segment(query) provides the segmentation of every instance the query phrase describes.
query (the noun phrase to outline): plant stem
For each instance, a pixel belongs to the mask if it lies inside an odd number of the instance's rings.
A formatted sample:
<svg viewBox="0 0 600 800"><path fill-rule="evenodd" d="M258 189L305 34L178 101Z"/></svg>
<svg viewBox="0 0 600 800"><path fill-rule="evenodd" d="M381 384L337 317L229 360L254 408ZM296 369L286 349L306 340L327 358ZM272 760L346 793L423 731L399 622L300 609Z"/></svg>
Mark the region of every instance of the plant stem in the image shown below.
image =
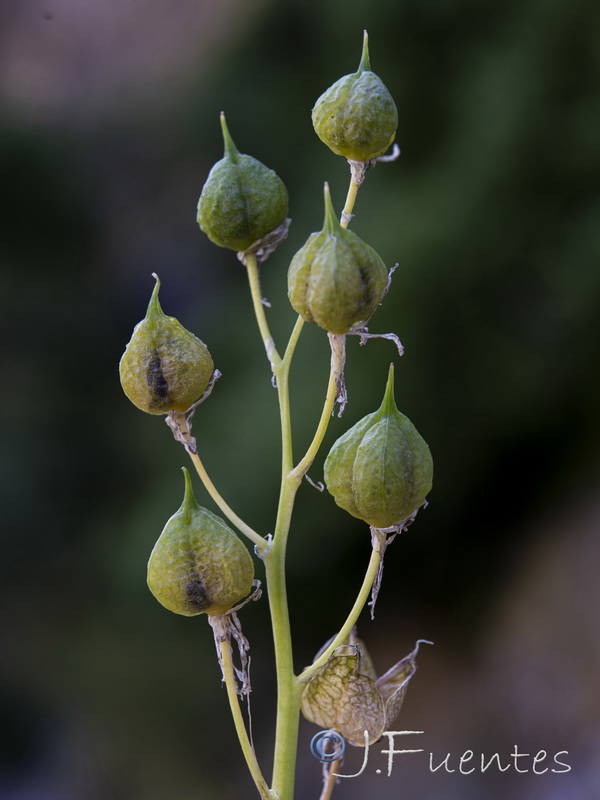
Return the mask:
<svg viewBox="0 0 600 800"><path fill-rule="evenodd" d="M292 474L293 460L293 449L289 389L289 374L291 362L305 321L298 316L282 359L277 350L265 315L258 266L255 255L245 257L255 316L276 383L278 393L282 448L281 479L279 499L275 528L270 549L263 556L272 628L276 667L277 690L276 732L271 793L281 800L293 800L298 730L302 688L298 683L294 672L292 643L286 585L285 564L287 541L295 498L301 480Z"/></svg>
<svg viewBox="0 0 600 800"><path fill-rule="evenodd" d="M273 541L269 550L264 553L265 570L276 664L277 692L276 730L271 793L280 800L293 800L300 707L303 685L294 674L293 653L286 585L285 564L287 544L295 498L302 479L313 460L322 442L343 377L343 357L335 356L333 344L330 374L324 408L314 437L302 461L293 470L293 449L289 389L289 374L291 363L304 321L298 317L282 359L277 350L267 321L263 302L258 264L255 256L251 253L245 258L254 311L267 356L276 381L279 403L282 447L282 468L279 501ZM380 553L376 559L373 554L369 571L349 619L337 638L347 629L346 637L363 607L378 570L381 557ZM359 186L352 179L345 208L347 226Z"/></svg>
<svg viewBox="0 0 600 800"><path fill-rule="evenodd" d="M281 358L277 350L266 318L260 282L259 267L255 254L247 254L245 261L247 270L252 300L255 314L268 359L271 364L273 370L281 362Z"/></svg>
<svg viewBox="0 0 600 800"><path fill-rule="evenodd" d="M274 370L278 390L281 426L282 448L282 475L276 525L271 549L265 557L265 565L275 653L277 681L277 711L272 790L280 800L292 800L293 796L301 693L301 687L297 684L293 663L293 654L286 586L285 565L287 541L296 494L301 481L292 472L293 459L289 394L289 373L291 362L303 323L299 318L290 337L284 358Z"/></svg>
<svg viewBox="0 0 600 800"><path fill-rule="evenodd" d="M352 174L347 194L345 205L341 215L340 223L342 227L347 228L352 217L352 214L356 199L357 194L360 184L356 183Z"/></svg>
<svg viewBox="0 0 600 800"><path fill-rule="evenodd" d="M287 345L283 359L274 371L277 384L280 413L282 448L282 477L291 471L293 464L293 448L290 401L289 396L289 371L298 340L304 325L304 319L298 316Z"/></svg>
<svg viewBox="0 0 600 800"><path fill-rule="evenodd" d="M319 800L330 800L336 781L336 776L334 768L340 765L338 761L335 761L327 768L322 791Z"/></svg>
<svg viewBox="0 0 600 800"><path fill-rule="evenodd" d="M268 546L267 540L255 531L236 514L226 502L216 488L209 476L198 454L193 452L187 447L185 447L193 463L195 468L207 491L221 511L238 530L253 542L257 547L258 555ZM188 422L182 414L178 418L178 424L182 434L187 439L191 439L191 434Z"/></svg>
<svg viewBox="0 0 600 800"><path fill-rule="evenodd" d="M299 337L304 325L305 320L299 315L294 326L284 354L284 360L287 364L288 372Z"/></svg>
<svg viewBox="0 0 600 800"><path fill-rule="evenodd" d="M271 549L265 558L265 565L275 653L277 682L277 705L276 728L272 785L272 792L281 800L292 800L293 796L300 706L302 688L297 682L293 666L293 656L285 577L285 555L290 518L297 486L287 478L282 489L278 518L278 522Z"/></svg>
<svg viewBox="0 0 600 800"><path fill-rule="evenodd" d="M293 472L300 477L304 476L310 467L322 442L329 424L336 398L338 393L335 375L332 368L330 373L325 402L319 423L313 439L303 458L294 469Z"/></svg>
<svg viewBox="0 0 600 800"><path fill-rule="evenodd" d="M345 335L339 335L329 334L331 349L330 371L325 401L317 428L312 441L303 458L293 470L293 474L300 479L304 476L310 467L321 445L327 430L333 411L334 404L343 390L345 355Z"/></svg>
<svg viewBox="0 0 600 800"><path fill-rule="evenodd" d="M346 641L366 603L380 568L385 548L385 537L379 534L373 533L373 546L369 562L361 588L353 606L345 622L331 643L316 661L302 672L297 681L305 685L327 661L335 649ZM326 400L320 422L312 442L305 456L294 471L301 475L305 474L316 454L325 435L335 400L340 390L343 377L345 354L340 355L334 346L334 342L330 340L332 347L331 367ZM355 180L353 171L351 169L351 177L344 208L341 217L341 226L347 228L351 219L360 183ZM332 783L328 790L330 795L333 788Z"/></svg>
<svg viewBox="0 0 600 800"><path fill-rule="evenodd" d="M382 560L385 547L385 535L374 535L371 555L361 588L353 606L346 620L335 637L323 653L308 667L299 675L298 681L305 685L325 664L335 649L344 644L349 635L366 603L373 584L377 576Z"/></svg>
<svg viewBox="0 0 600 800"><path fill-rule="evenodd" d="M243 754L254 782L263 800L272 800L272 796L258 764L254 750L249 738L241 710L237 690L237 684L233 664L230 638L227 634L221 618L209 617L209 622L213 628L215 640L220 657L220 661L234 724Z"/></svg>

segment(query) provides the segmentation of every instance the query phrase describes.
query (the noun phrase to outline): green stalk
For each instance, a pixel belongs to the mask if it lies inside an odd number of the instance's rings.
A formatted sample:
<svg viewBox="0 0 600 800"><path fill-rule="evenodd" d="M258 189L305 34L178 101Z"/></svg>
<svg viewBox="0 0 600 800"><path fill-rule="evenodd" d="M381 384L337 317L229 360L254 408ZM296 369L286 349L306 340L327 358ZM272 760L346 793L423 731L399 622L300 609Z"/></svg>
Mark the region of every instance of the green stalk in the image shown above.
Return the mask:
<svg viewBox="0 0 600 800"><path fill-rule="evenodd" d="M302 479L310 467L323 441L332 416L335 403L343 387L345 358L345 334L328 334L331 348L330 371L325 401L317 428L313 438L303 458L294 469L293 473L298 479Z"/></svg>
<svg viewBox="0 0 600 800"><path fill-rule="evenodd" d="M237 690L237 686L232 657L230 638L227 634L222 618L209 617L209 622L215 635L215 642L219 651L221 664L233 720L243 754L254 782L263 800L271 800L272 796L258 764L254 750L246 729L240 706Z"/></svg>
<svg viewBox="0 0 600 800"><path fill-rule="evenodd" d="M281 800L293 800L301 692L294 672L293 655L286 584L285 563L287 543L295 499L301 481L292 474L293 459L292 434L289 394L289 372L292 359L303 324L299 317L290 338L283 360L274 370L277 383L280 413L282 448L282 475L276 523L271 551L264 557L276 663L277 687L277 709L272 791Z"/></svg>
<svg viewBox="0 0 600 800"><path fill-rule="evenodd" d="M280 493L275 528L271 547L264 556L267 591L271 618L276 667L277 689L276 731L272 783L272 793L281 800L293 800L301 692L294 671L293 656L285 573L285 562L288 536L296 493L301 481L291 474L293 463L292 434L289 394L289 372L292 359L304 322L302 318L298 317L282 360L277 350L265 315L258 267L255 255L248 255L246 261L249 281L254 310L262 340L277 384L281 430L282 456Z"/></svg>
<svg viewBox="0 0 600 800"><path fill-rule="evenodd" d="M360 185L355 178L353 173L352 173L344 208L341 215L340 223L343 228L348 228L349 223L353 216L352 212L355 204L358 190Z"/></svg>
<svg viewBox="0 0 600 800"><path fill-rule="evenodd" d="M195 468L207 491L221 511L236 528L244 535L253 542L258 549L258 553L263 552L267 545L267 541L239 517L228 504L220 494L210 478L197 452L194 452L186 447L186 449L193 463ZM185 415L180 414L177 420L179 428L184 438L191 439L191 433L188 421L186 420Z"/></svg>
<svg viewBox="0 0 600 800"><path fill-rule="evenodd" d="M255 254L251 253L246 255L245 261L247 270L250 288L254 311L267 356L271 365L273 371L281 362L281 358L277 350L267 321L264 307L260 282L259 268Z"/></svg>
<svg viewBox="0 0 600 800"><path fill-rule="evenodd" d="M370 559L361 588L349 615L337 634L323 653L308 667L298 676L298 681L304 685L311 680L320 668L324 666L335 649L345 643L367 601L381 564L385 547L385 535L373 530L373 547Z"/></svg>
<svg viewBox="0 0 600 800"><path fill-rule="evenodd" d="M248 254L245 261L255 316L268 359L277 384L282 444L282 465L280 491L276 521L271 548L263 555L272 628L276 667L277 691L276 729L271 794L281 800L293 800L301 697L304 687L295 674L286 583L285 565L287 542L297 490L324 437L336 397L339 383L342 379L343 362L332 357L329 381L325 403L315 435L302 461L293 470L293 452L289 389L289 372L294 353L304 322L302 318L298 317L282 360L278 352L267 321L262 296L258 263L254 254ZM358 187L351 184L344 212L348 215L345 227L349 220ZM360 593L357 603L361 601L356 617L367 600ZM369 589L378 570L368 572L370 580Z"/></svg>
<svg viewBox="0 0 600 800"><path fill-rule="evenodd" d="M265 558L266 579L271 616L276 665L277 693L276 729L271 790L281 800L292 800L294 791L295 770L301 694L303 688L298 684L294 671L292 645L285 576L285 557L287 540L297 485L296 481L285 478L282 485L277 523L271 550Z"/></svg>

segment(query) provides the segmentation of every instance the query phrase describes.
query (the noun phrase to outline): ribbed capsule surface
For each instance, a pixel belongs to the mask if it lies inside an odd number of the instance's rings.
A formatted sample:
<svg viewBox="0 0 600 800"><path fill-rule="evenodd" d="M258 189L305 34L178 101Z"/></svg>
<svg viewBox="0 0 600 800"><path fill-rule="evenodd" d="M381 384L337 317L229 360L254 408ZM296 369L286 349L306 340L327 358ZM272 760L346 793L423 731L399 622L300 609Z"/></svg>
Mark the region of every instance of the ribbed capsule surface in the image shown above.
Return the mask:
<svg viewBox="0 0 600 800"><path fill-rule="evenodd" d="M335 153L355 161L366 161L383 154L394 140L398 123L398 115L395 103L384 83L370 68L367 34L365 30L362 58L357 72L342 77L324 92L317 101L312 112L313 127L320 139Z"/></svg>
<svg viewBox="0 0 600 800"><path fill-rule="evenodd" d="M145 318L137 325L122 357L119 365L120 379L124 392L134 405L150 414L162 414L173 410L182 412L188 409L202 394L208 386L214 370L214 364L207 346L173 317L166 316L161 309L158 298L160 282L156 277L156 283Z"/></svg>
<svg viewBox="0 0 600 800"><path fill-rule="evenodd" d="M387 270L381 258L374 249L354 233L342 227L336 217L331 201L328 185L325 183L325 217L323 229L310 235L303 247L293 256L288 272L288 297L294 309L305 319L333 333L344 333L354 326L369 319L384 295L387 284Z"/></svg>
<svg viewBox="0 0 600 800"><path fill-rule="evenodd" d="M248 550L232 529L217 515L197 504L193 496L189 474L185 469L186 491L182 506L168 521L153 549L148 563L147 580L151 592L164 607L175 613L187 616L193 616L203 613L211 615L222 614L247 595L251 590L254 577L254 565Z"/></svg>
<svg viewBox="0 0 600 800"><path fill-rule="evenodd" d="M338 505L354 516L377 528L391 527L409 517L422 505L432 486L433 464L429 448L410 420L396 408L393 392L393 365L389 374L383 403L377 411L366 416L335 442L325 462L324 471L326 486Z"/></svg>
<svg viewBox="0 0 600 800"><path fill-rule="evenodd" d="M201 193L198 204L197 221L203 231L216 245L244 252L254 243L279 227L286 218L288 207L288 195L286 187L275 172L253 157L239 152L233 142L222 113L221 118L225 149L224 157L213 166Z"/></svg>

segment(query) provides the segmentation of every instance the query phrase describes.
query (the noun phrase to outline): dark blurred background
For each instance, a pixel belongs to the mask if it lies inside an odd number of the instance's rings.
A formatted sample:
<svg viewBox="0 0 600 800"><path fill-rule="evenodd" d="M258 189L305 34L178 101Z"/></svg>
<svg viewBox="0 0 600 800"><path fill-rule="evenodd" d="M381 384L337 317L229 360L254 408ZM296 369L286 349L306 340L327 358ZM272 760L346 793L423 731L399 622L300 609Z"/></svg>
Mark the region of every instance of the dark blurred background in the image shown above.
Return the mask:
<svg viewBox="0 0 600 800"><path fill-rule="evenodd" d="M429 506L388 551L376 619L359 624L380 673L408 652L420 636L436 643L424 649L397 728L426 733L396 747L421 747L425 754L399 758L390 778L378 745L364 774L337 787L338 800L373 797L383 800L592 800L600 796L600 465L599 461L600 239L600 5L592 0L540 0L481 3L476 0L289 0L3 0L0 9L0 312L2 363L0 623L0 799L5 800L230 800L255 796L236 746L207 621L170 615L145 588L146 559L166 520L180 505L185 454L161 420L136 411L119 389L117 364L135 323L143 317L157 271L163 307L208 344L223 377L194 422L203 458L221 492L256 529L273 530L279 457L275 395L249 304L244 271L232 252L216 249L196 227L194 206L210 167L223 154L217 115L224 109L237 147L272 166L288 185L293 223L289 238L262 268L274 335L282 345L295 319L286 299L286 269L292 254L322 222L322 181L329 180L339 210L348 184L347 164L324 148L312 131L309 111L323 89L358 66L363 27L369 30L372 63L399 105L401 159L370 171L359 195L353 229L399 269L371 330L397 332L407 348L401 361L388 341L349 342L347 377L350 401L343 419L332 421L325 447L380 402L390 359L396 360L396 400L431 445L436 473ZM289 551L289 590L299 669L334 631L352 605L369 551L368 531L307 484L301 489ZM243 611L244 629L252 644L253 713L257 751L269 770L275 684L265 599ZM297 453L306 445L317 420L327 378L327 344L322 331L306 325L292 376ZM569 773L534 775L530 758L505 772L430 773L426 755L457 760L465 750L508 758L515 745L527 753L568 751ZM321 770L307 748L315 726L302 723L298 798L318 798ZM322 457L310 470L313 480L322 478ZM199 502L213 506L197 482Z"/></svg>

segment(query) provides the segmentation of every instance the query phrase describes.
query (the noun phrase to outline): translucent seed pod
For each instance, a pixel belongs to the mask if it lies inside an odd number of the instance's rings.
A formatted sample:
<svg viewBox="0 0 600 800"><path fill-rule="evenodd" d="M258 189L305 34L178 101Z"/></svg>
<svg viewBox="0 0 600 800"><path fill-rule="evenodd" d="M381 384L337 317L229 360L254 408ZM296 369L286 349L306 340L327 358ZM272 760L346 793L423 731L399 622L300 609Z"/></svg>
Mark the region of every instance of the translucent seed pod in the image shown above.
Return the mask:
<svg viewBox="0 0 600 800"><path fill-rule="evenodd" d="M385 730L390 729L401 709L409 683L417 670L416 657L423 640L417 642L413 651L391 667L385 674L378 678L364 644L353 632L345 644L335 650L324 666L309 683L303 693L301 710L306 719L324 729L339 732L346 742L359 747L379 741Z"/></svg>

